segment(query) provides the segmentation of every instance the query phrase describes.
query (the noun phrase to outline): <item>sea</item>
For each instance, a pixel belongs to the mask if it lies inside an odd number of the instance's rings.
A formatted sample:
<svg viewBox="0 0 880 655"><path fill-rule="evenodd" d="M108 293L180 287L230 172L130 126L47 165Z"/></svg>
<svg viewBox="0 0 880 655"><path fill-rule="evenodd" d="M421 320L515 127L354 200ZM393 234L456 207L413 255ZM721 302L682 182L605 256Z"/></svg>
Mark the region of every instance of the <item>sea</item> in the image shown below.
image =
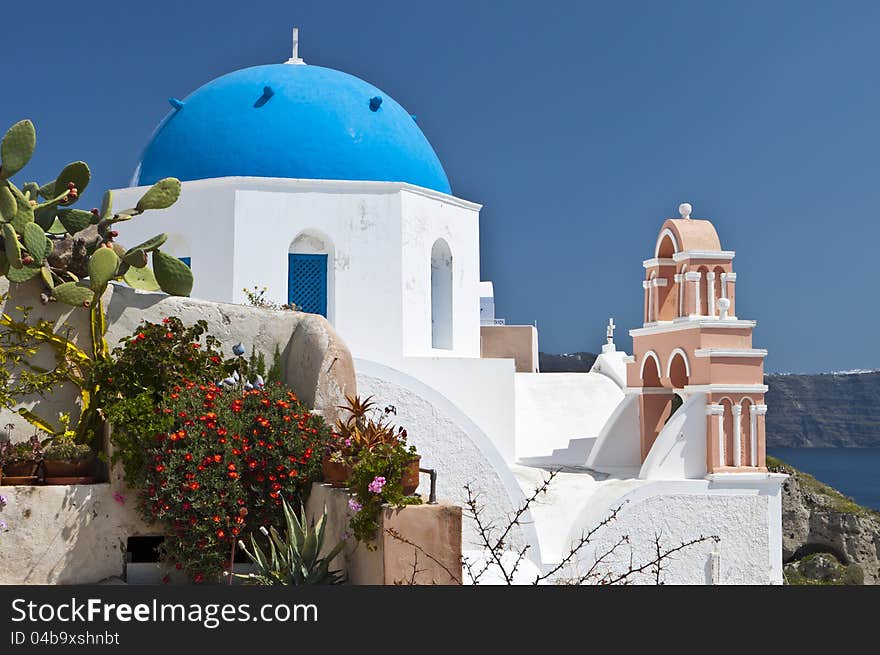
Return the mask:
<svg viewBox="0 0 880 655"><path fill-rule="evenodd" d="M812 475L819 480L837 489L860 504L880 512L880 448L768 448L767 453L793 466Z"/></svg>

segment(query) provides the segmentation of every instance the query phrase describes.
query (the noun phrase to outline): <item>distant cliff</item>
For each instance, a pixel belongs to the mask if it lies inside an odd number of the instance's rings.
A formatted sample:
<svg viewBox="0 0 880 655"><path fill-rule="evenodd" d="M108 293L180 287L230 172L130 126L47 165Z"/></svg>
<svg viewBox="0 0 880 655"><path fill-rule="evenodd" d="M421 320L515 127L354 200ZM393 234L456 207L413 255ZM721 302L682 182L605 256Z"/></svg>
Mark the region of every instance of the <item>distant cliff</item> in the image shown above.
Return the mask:
<svg viewBox="0 0 880 655"><path fill-rule="evenodd" d="M880 447L880 371L816 374L775 374L764 376L769 389L766 395L768 410L766 417L768 447ZM588 372L597 355L587 352L558 355L540 353L540 371L545 372Z"/></svg>
<svg viewBox="0 0 880 655"><path fill-rule="evenodd" d="M768 447L859 447L880 446L880 371L859 373L796 375L766 375L765 380L769 387L766 397L768 411L766 418Z"/></svg>

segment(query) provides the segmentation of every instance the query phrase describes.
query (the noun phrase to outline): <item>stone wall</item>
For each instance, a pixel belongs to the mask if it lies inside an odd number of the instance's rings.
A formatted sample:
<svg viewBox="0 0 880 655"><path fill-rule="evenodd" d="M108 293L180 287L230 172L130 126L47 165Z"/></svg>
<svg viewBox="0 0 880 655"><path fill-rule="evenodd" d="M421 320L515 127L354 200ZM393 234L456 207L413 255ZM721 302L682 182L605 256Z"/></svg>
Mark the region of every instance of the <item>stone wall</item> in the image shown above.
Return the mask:
<svg viewBox="0 0 880 655"><path fill-rule="evenodd" d="M283 379L299 396L303 402L331 421L335 419L346 394L357 393L354 364L348 348L326 319L318 315L174 297L159 293L144 293L119 285L110 285L104 297L107 320L106 339L111 349L117 345L120 338L130 334L142 320L157 322L168 316L177 316L187 325L202 319L207 320L209 332L221 340L225 352L231 356L231 347L241 341L250 353L251 346L264 353L270 362L276 344L281 351L284 364ZM17 306L32 306L31 319L42 318L56 323L58 332L69 331L75 343L89 350L88 311L55 302L40 304L38 283L30 282L13 286L1 309L14 317L20 316ZM55 423L59 413L76 407L78 392L71 384L48 397L27 399L20 404ZM0 424L13 423L16 427L13 436L15 440L26 438L33 430L18 414L0 409ZM37 363L52 365L52 355L47 350L38 354ZM6 279L1 279L0 294L6 291Z"/></svg>

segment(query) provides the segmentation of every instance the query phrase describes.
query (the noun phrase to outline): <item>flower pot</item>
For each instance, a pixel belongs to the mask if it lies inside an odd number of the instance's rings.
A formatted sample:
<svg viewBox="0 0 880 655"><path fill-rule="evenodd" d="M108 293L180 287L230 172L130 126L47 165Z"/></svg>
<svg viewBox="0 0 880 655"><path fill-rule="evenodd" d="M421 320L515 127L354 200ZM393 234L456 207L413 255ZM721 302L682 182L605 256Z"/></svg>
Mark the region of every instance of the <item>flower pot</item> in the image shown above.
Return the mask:
<svg viewBox="0 0 880 655"><path fill-rule="evenodd" d="M60 459L44 459L43 466L45 484L50 485L83 484L93 483L94 479L89 475L91 471L94 457L83 458L70 460Z"/></svg>
<svg viewBox="0 0 880 655"><path fill-rule="evenodd" d="M322 460L322 469L324 482L336 488L347 487L352 474L352 468L346 463L333 462L330 455L326 455Z"/></svg>
<svg viewBox="0 0 880 655"><path fill-rule="evenodd" d="M35 476L36 474L38 463L36 460L29 460L25 461L19 461L10 463L6 463L3 467L3 477L6 478L29 477Z"/></svg>
<svg viewBox="0 0 880 655"><path fill-rule="evenodd" d="M419 484L420 470L419 472L421 455L416 455L414 459L410 461L402 476L401 481L404 495L408 496L414 494Z"/></svg>

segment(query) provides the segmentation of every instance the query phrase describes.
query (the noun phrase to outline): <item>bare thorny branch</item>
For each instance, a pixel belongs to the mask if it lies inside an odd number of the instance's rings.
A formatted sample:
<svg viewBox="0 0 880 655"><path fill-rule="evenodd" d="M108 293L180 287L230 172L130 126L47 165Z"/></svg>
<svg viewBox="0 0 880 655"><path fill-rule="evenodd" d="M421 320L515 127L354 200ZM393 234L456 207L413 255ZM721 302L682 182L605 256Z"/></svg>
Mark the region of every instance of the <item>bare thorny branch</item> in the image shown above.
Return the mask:
<svg viewBox="0 0 880 655"><path fill-rule="evenodd" d="M602 530L615 522L623 506L611 510L608 516L574 542L560 562L544 573L536 576L532 583L552 582L578 585L587 584L630 584L638 574L650 571L656 585L662 584L662 573L667 562L677 553L694 545L708 541L720 542L720 538L716 536L700 536L670 548L663 548L660 534L655 534L653 558L639 565L635 563L629 535L622 536L600 554L594 557L592 565L583 573L570 578L557 577L563 570L576 560L577 556ZM506 541L514 527L521 525L524 517L533 503L546 492L559 470L553 471L535 488L534 492L508 517L507 522L499 536L494 536L498 528L492 523L485 523L482 517L485 508L479 502L479 496L469 484L464 486L467 496L465 503L467 515L475 524L480 543L486 555L486 562L479 570L465 558L463 565L473 584L478 584L481 577L493 566L500 572L506 584L512 585L516 573L526 556L529 546L516 550L506 549ZM629 560L626 570L618 573L609 568L609 561L620 548L630 545ZM503 562L505 553L515 553L513 564Z"/></svg>

